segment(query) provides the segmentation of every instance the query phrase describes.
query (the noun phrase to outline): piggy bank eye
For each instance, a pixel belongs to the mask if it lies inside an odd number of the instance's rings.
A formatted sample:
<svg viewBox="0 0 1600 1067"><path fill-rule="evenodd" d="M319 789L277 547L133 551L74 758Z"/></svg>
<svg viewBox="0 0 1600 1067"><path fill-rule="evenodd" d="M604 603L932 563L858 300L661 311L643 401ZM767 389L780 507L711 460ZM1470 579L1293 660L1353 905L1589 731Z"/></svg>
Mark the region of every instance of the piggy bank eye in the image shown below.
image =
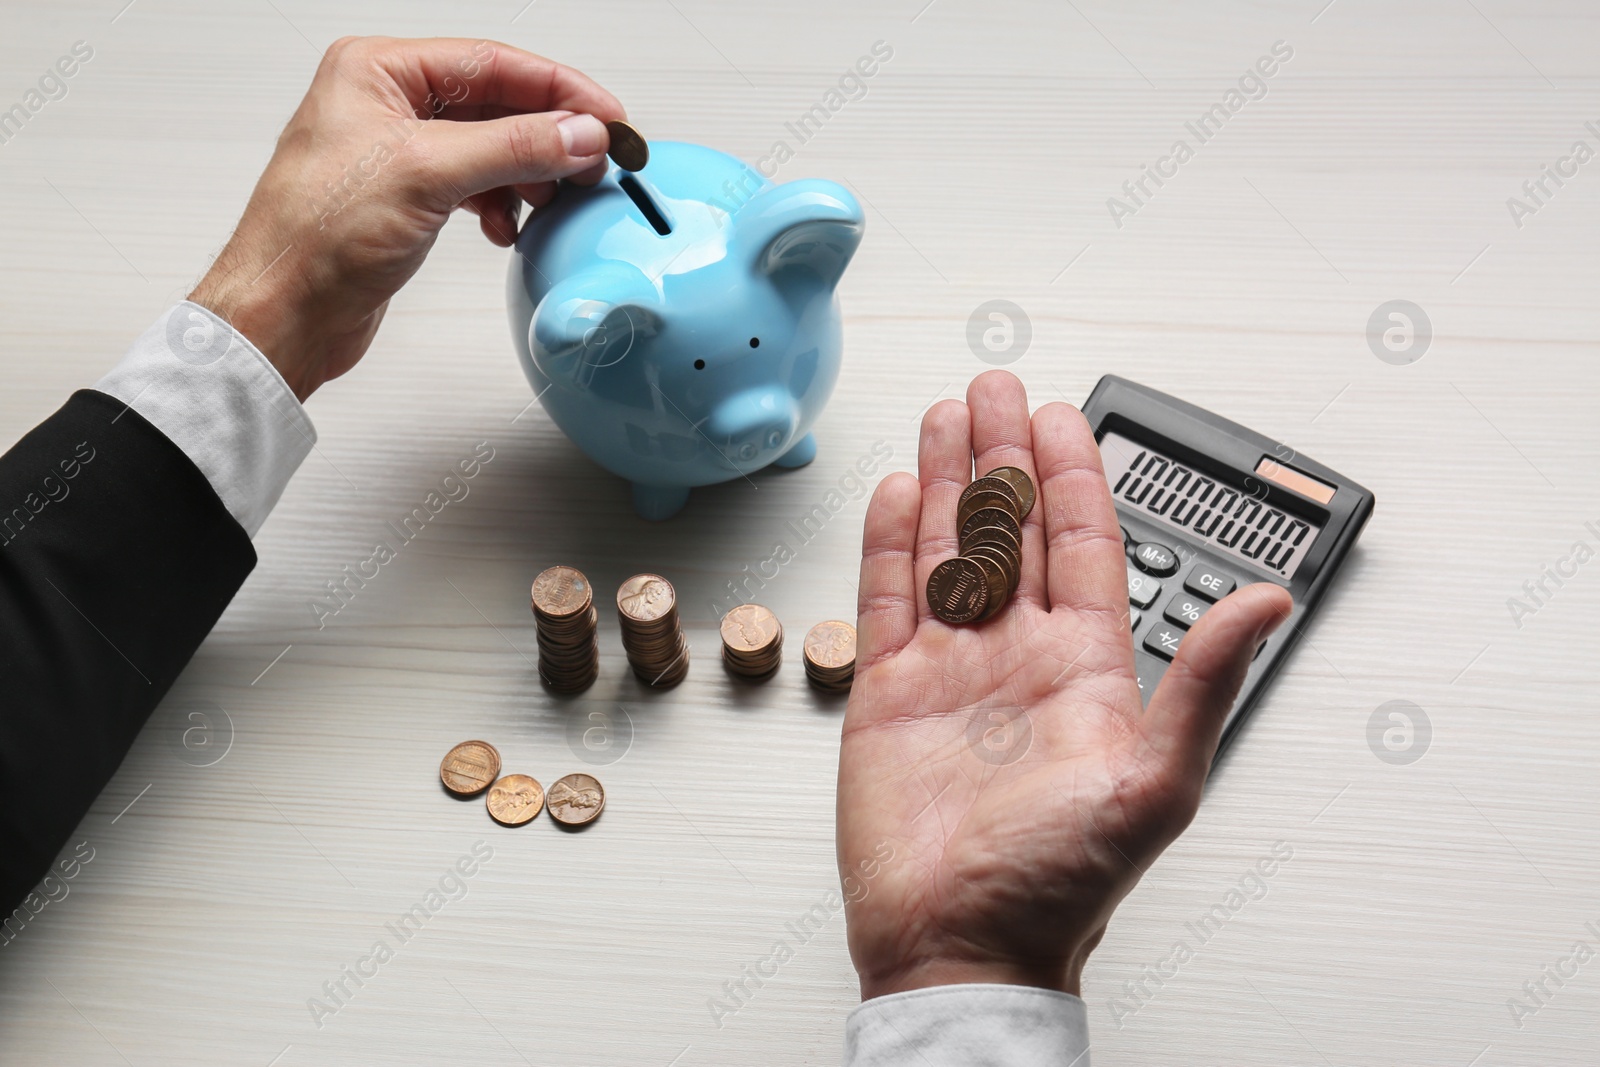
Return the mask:
<svg viewBox="0 0 1600 1067"><path fill-rule="evenodd" d="M706 364L704 359L696 359L693 365L696 370L702 370L705 368Z"/></svg>
<svg viewBox="0 0 1600 1067"><path fill-rule="evenodd" d="M759 347L760 342L758 337L752 337L749 342L749 346L753 349Z"/></svg>

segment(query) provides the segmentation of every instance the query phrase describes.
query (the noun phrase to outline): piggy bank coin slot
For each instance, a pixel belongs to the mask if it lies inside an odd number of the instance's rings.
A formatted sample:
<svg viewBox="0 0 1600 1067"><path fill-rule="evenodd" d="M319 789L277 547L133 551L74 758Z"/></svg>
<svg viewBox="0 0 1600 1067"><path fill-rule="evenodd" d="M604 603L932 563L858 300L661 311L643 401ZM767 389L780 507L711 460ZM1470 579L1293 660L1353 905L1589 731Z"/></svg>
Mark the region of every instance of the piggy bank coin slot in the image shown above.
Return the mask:
<svg viewBox="0 0 1600 1067"><path fill-rule="evenodd" d="M660 236L668 236L672 231L670 224L654 202L649 193L632 174L619 177L618 184L638 208L645 219Z"/></svg>

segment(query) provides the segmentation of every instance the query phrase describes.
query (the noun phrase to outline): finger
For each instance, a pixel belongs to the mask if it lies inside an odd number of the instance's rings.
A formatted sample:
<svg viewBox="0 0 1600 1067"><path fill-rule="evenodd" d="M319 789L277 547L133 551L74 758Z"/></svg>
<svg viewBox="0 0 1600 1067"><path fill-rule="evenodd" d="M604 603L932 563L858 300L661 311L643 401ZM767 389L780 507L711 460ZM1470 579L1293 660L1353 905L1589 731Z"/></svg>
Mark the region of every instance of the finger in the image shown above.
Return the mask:
<svg viewBox="0 0 1600 1067"><path fill-rule="evenodd" d="M1038 485L1033 456L1032 433L1024 385L1016 376L1004 370L991 370L976 377L968 388L968 405L971 411L974 473L980 477L996 467L1013 466L1023 470ZM1046 609L1046 558L1042 509L1035 506L1023 520L1021 572L1017 596Z"/></svg>
<svg viewBox="0 0 1600 1067"><path fill-rule="evenodd" d="M520 201L510 188L501 187L483 192L469 198L463 204L480 217L480 226L486 237L501 247L510 247L515 241L520 220Z"/></svg>
<svg viewBox="0 0 1600 1067"><path fill-rule="evenodd" d="M595 115L603 122L627 117L618 99L580 71L500 42L454 38L415 40L375 38L355 39L337 43L334 49L347 48L356 62L369 58L385 70L413 106L452 120L497 117L503 114L562 110Z"/></svg>
<svg viewBox="0 0 1600 1067"><path fill-rule="evenodd" d="M919 443L919 478L921 489L921 506L915 554L915 579L920 617L929 618L932 614L926 598L926 581L934 567L957 553L956 513L960 491L971 481L971 422L969 408L958 400L944 400L935 404L923 418Z"/></svg>
<svg viewBox="0 0 1600 1067"><path fill-rule="evenodd" d="M453 203L492 188L540 183L579 174L603 163L609 140L604 125L591 114L553 112L470 122L439 120L425 123L415 137L425 156L423 183Z"/></svg>
<svg viewBox="0 0 1600 1067"><path fill-rule="evenodd" d="M1050 403L1033 415L1033 457L1039 472L1039 498L1035 508L1041 511L1047 550L1047 578L1049 607L1127 615L1126 556L1095 438L1081 412L1066 403Z"/></svg>
<svg viewBox="0 0 1600 1067"><path fill-rule="evenodd" d="M922 493L917 480L907 472L895 472L879 483L869 504L864 525L863 550L858 596L857 671L861 671L901 650L914 636L917 624L917 603L914 558Z"/></svg>
<svg viewBox="0 0 1600 1067"><path fill-rule="evenodd" d="M552 181L535 183L521 184L514 187L518 196L532 208L536 210L550 203L555 197L559 188L558 183Z"/></svg>
<svg viewBox="0 0 1600 1067"><path fill-rule="evenodd" d="M1183 638L1173 662L1156 689L1141 724L1152 746L1176 769L1203 778L1218 745L1221 729L1259 645L1288 617L1294 605L1287 590L1270 583L1256 583L1238 590L1210 608Z"/></svg>

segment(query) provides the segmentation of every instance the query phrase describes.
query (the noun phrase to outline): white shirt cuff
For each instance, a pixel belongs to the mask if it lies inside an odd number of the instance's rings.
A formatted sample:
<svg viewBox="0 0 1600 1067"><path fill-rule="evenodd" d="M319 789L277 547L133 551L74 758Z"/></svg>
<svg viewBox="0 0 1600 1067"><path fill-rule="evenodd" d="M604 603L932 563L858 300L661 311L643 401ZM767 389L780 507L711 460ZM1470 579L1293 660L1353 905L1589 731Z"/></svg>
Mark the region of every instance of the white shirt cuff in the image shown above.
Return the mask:
<svg viewBox="0 0 1600 1067"><path fill-rule="evenodd" d="M965 984L925 988L869 1000L854 1010L846 1022L844 1067L1090 1067L1086 1006L1079 997L1046 989L992 984Z"/></svg>
<svg viewBox="0 0 1600 1067"><path fill-rule="evenodd" d="M303 407L276 369L256 347L210 310L187 300L171 309L142 334L123 358L94 388L126 403L173 441L200 469L231 513L251 538L259 530L293 474L316 442L316 433Z"/></svg>

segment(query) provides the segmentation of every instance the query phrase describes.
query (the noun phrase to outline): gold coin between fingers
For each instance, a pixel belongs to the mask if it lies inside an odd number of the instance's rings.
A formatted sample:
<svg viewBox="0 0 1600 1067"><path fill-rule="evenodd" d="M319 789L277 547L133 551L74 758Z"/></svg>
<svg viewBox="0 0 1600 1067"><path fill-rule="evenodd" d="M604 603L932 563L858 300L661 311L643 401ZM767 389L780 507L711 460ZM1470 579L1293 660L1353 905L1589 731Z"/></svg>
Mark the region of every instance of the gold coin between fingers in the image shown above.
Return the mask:
<svg viewBox="0 0 1600 1067"><path fill-rule="evenodd" d="M605 124L609 135L608 157L621 169L631 172L636 172L644 169L649 159L649 144L636 129L628 123L620 120L614 120Z"/></svg>

